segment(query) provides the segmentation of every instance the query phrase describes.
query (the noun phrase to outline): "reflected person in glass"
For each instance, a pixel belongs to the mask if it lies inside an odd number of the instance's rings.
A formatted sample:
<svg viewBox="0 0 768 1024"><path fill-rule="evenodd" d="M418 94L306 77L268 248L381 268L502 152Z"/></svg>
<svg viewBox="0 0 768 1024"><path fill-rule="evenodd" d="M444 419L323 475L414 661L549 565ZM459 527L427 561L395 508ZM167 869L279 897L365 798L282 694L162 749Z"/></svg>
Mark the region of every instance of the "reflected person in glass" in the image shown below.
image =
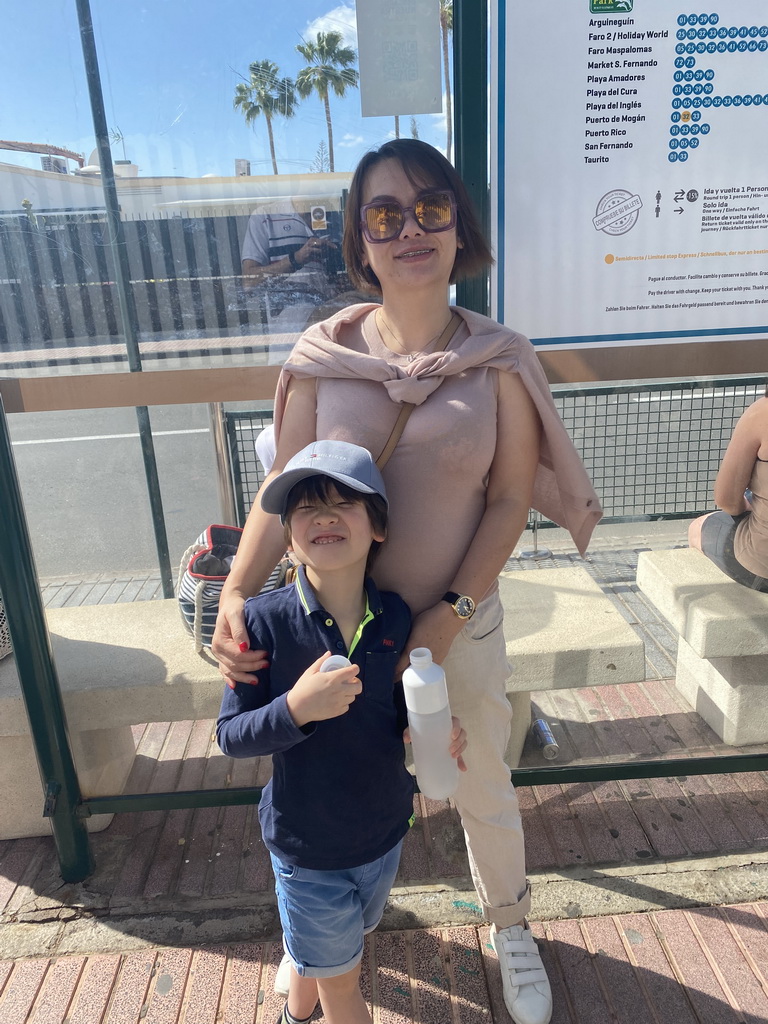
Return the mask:
<svg viewBox="0 0 768 1024"><path fill-rule="evenodd" d="M327 302L338 290L334 274L330 273L329 260L338 248L330 237L315 235L303 216L291 209L278 212L253 212L250 216L241 250L242 284L246 294L258 289L267 300L267 314L270 321L289 322L303 328L316 305Z"/></svg>
<svg viewBox="0 0 768 1024"><path fill-rule="evenodd" d="M293 454L315 439L334 438L362 445L378 458L405 401L416 406L383 472L392 508L389 532L372 574L379 586L401 593L415 617L399 670L405 670L410 649L428 647L446 672L452 712L462 719L471 753L454 799L465 833L473 881L501 963L505 1002L515 1024L547 1024L553 1011L550 985L526 917L531 907L520 812L505 757L513 713L505 691L509 673L497 579L525 527L531 505L569 530L582 554L601 512L599 502L554 406L546 377L527 338L471 310L449 306L449 284L484 271L493 260L461 178L439 151L419 140L397 139L364 156L354 174L345 211L344 258L352 283L381 296L381 303L358 303L305 330L282 370L274 402L277 452L272 474L279 472ZM282 552L280 533L256 500L248 518L236 561L222 594L213 648L226 679L253 683L265 653L249 649L243 618L244 600L258 591Z"/></svg>

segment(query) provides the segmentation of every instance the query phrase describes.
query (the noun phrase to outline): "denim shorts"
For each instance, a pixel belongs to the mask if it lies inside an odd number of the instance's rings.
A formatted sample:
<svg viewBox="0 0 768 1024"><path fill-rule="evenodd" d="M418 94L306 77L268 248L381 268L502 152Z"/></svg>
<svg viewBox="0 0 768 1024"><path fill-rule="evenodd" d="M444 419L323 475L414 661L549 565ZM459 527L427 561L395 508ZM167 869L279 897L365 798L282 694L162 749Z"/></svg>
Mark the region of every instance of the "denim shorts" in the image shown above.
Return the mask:
<svg viewBox="0 0 768 1024"><path fill-rule="evenodd" d="M720 509L706 517L701 528L701 551L719 568L733 580L746 587L763 592L768 592L768 580L751 572L739 563L734 552L734 536L739 522L750 513L746 512L734 517Z"/></svg>
<svg viewBox="0 0 768 1024"><path fill-rule="evenodd" d="M398 870L402 841L384 856L370 863L355 868L335 870L316 870L284 864L271 852L271 857L285 948L299 976L315 978L336 977L349 972L360 962L363 953L364 935L375 929L379 922Z"/></svg>

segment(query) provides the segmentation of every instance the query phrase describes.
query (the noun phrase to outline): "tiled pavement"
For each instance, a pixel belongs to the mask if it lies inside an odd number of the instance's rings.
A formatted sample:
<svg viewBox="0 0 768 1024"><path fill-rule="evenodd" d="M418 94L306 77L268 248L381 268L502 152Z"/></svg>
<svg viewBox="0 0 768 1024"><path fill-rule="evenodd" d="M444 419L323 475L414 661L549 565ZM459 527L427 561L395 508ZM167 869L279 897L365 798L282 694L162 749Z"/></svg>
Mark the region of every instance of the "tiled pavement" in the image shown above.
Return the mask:
<svg viewBox="0 0 768 1024"><path fill-rule="evenodd" d="M534 927L555 993L553 1024L736 1024L768 1021L768 986L764 975L768 958L768 934L765 904L743 904L726 907L557 921ZM90 956L34 957L0 964L0 1014L5 1024L130 1024L144 1020L149 1024L274 1024L283 1006L271 989L281 950L278 943L244 942L192 948L143 948L127 952ZM367 938L362 984L376 1024L471 1024L508 1022L501 997L499 972L486 927L462 927L401 932L379 932Z"/></svg>
<svg viewBox="0 0 768 1024"><path fill-rule="evenodd" d="M768 1022L768 780L763 773L729 775L519 788L534 895L534 926L555 992L554 1022L634 1024ZM0 842L0 958L0 1024L163 1024L257 1024L276 1021L280 1007L272 992L272 978L281 953L267 861L252 807L125 814L92 839L97 870L83 885L63 885L50 838ZM363 979L376 1023L509 1024L501 998L498 967L472 893L458 821L450 808L417 798L418 822L407 839L401 873L382 928L367 940ZM555 723L564 759L724 749L670 685L675 640L633 587L635 550L595 552L587 566L646 639L647 679L640 684L540 695L539 704ZM227 760L214 747L210 722L140 726L132 791L260 783L268 766ZM43 589L50 604L148 599L153 580L95 581L49 581ZM568 561L567 552L524 567Z"/></svg>

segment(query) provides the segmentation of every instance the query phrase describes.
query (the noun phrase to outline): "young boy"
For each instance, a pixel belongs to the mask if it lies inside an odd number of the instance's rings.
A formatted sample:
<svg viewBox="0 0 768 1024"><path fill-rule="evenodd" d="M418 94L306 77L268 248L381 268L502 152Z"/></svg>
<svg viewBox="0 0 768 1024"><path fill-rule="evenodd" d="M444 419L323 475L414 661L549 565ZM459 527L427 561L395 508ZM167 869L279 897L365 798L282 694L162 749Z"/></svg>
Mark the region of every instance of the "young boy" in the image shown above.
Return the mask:
<svg viewBox="0 0 768 1024"><path fill-rule="evenodd" d="M216 736L223 753L237 758L273 753L273 778L265 788L258 808L263 838L271 854L286 952L291 964L288 998L278 1024L300 1024L310 1018L319 998L328 1021L367 1024L371 1021L358 981L365 934L377 926L397 871L402 840L413 820L413 780L404 765L403 730L407 723L401 687L394 684L394 671L410 630L410 611L398 595L379 592L366 572L386 534L387 502L383 480L368 451L343 441L316 441L298 453L262 492L261 505L268 512L281 514L287 540L300 564L294 584L246 601L245 612L251 648L268 651L269 667L260 671L258 685L238 684L224 692ZM354 664L322 674L319 668L330 654L345 654ZM455 720L451 751L458 759L466 743L463 732Z"/></svg>

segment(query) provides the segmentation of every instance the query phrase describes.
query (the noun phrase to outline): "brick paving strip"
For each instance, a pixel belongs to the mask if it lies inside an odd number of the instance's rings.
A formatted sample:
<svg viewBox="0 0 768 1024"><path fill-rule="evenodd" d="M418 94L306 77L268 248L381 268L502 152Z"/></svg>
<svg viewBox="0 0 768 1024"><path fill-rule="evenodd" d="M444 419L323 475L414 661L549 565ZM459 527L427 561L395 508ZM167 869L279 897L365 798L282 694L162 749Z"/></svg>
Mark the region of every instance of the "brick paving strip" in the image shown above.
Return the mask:
<svg viewBox="0 0 768 1024"><path fill-rule="evenodd" d="M536 923L533 927L553 985L555 1004L553 1024L733 1024L768 1020L768 924L764 902L727 906ZM5 1024L230 1024L273 1024L281 1011L281 1001L271 990L282 950L278 942L243 942L190 948L148 947L122 953L26 958L0 961L0 1019ZM486 927L463 927L377 932L367 938L363 966L363 988L376 1024L472 1024L509 1022L502 1002L499 970Z"/></svg>

